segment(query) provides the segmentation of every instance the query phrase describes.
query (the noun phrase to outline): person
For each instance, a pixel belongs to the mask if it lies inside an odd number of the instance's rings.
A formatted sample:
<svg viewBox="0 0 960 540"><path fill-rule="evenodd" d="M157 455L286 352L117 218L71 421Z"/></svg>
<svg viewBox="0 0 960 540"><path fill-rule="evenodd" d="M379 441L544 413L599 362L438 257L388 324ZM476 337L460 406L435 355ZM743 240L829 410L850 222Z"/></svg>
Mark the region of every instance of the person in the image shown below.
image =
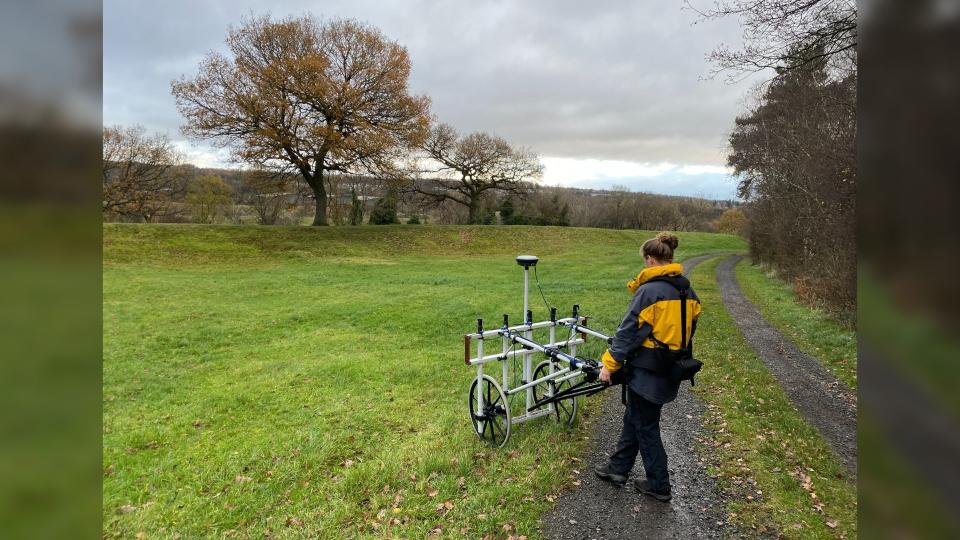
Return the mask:
<svg viewBox="0 0 960 540"><path fill-rule="evenodd" d="M608 348L601 358L603 366L599 376L601 381L609 384L615 376L623 379L625 386L626 403L622 432L608 463L595 467L595 472L601 479L625 486L639 451L647 478L634 480L634 486L637 491L665 502L672 499L666 453L661 439L660 424L662 406L676 399L680 382L658 368L656 347L665 345L674 351L681 348L681 311L679 290L669 282L685 284L687 291L686 332L687 344L691 343L701 309L699 300L683 274L683 267L672 259L680 241L675 234L662 232L642 244L641 252L646 267L626 285L633 294L629 307Z"/></svg>

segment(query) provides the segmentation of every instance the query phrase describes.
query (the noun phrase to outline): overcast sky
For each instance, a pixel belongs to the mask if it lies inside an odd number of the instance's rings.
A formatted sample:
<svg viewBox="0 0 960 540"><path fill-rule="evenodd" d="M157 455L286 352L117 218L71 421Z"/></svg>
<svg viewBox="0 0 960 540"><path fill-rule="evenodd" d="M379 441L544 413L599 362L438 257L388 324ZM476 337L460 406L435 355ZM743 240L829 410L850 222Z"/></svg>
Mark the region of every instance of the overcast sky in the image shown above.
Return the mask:
<svg viewBox="0 0 960 540"><path fill-rule="evenodd" d="M279 1L219 0L148 2L132 0L104 1L103 123L144 126L149 132L167 134L185 150L190 161L201 166L229 166L226 152L186 139L178 132L182 121L170 92L170 81L183 75L193 76L204 53L224 50L225 29L250 14L270 13L277 18L308 13L324 18L351 17L373 24L408 48L412 63L411 90L432 97L432 113L462 132L487 131L539 153L547 169L542 184L587 187L626 186L632 190L733 199L736 185L725 169L726 137L750 87L750 81L728 86L721 78L707 80L710 68L704 56L721 43L738 46L742 36L736 19L697 23L697 14L681 8L682 1L651 0L614 2L540 1Z"/></svg>

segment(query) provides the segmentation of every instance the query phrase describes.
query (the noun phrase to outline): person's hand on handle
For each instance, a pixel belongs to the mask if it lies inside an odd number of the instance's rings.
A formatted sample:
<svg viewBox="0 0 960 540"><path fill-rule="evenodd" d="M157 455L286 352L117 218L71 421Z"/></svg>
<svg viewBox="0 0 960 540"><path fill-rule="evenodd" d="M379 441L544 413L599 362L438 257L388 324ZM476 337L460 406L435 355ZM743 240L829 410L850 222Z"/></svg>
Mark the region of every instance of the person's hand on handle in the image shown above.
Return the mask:
<svg viewBox="0 0 960 540"><path fill-rule="evenodd" d="M600 381L606 384L611 384L611 377L612 373L604 366L601 370L599 376Z"/></svg>

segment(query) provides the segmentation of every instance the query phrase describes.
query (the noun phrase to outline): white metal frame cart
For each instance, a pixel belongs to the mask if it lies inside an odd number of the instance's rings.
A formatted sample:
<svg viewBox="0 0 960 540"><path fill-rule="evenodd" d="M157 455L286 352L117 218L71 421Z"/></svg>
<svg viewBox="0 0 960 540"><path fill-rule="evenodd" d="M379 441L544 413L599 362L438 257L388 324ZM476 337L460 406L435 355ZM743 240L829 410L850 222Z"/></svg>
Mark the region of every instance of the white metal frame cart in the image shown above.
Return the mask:
<svg viewBox="0 0 960 540"><path fill-rule="evenodd" d="M515 260L524 270L523 305L524 322L510 327L507 313L503 315L502 327L484 331L483 319L477 319L477 332L464 334L464 361L478 370L470 388L468 401L473 428L481 439L497 447L503 447L509 439L512 425L551 415L567 425L572 424L577 414L577 398L601 391L609 386L598 381L600 366L595 359L576 357L577 346L584 343L589 335L610 343L611 337L586 326L588 318L580 315L578 305L574 305L570 317L557 319L557 309L551 306L549 320L534 322L529 305L529 270L539 262L537 256L521 255ZM525 392L524 413L517 415L512 414L510 397ZM511 388L511 361L519 357L521 366L520 384ZM500 381L483 371L498 361ZM535 330L539 334L548 333L546 342L534 339ZM485 345L499 348L498 352L485 351ZM541 361L534 365L534 357L541 357ZM558 326L562 338L558 341ZM476 355L471 355L474 343Z"/></svg>

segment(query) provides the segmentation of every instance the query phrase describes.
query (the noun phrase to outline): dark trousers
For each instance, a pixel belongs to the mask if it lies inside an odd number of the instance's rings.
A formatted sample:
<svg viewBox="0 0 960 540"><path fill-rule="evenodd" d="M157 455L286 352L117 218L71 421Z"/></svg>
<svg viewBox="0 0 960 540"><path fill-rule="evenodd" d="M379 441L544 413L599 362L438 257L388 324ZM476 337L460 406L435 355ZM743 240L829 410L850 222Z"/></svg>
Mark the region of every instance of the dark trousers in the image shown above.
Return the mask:
<svg viewBox="0 0 960 540"><path fill-rule="evenodd" d="M627 400L622 432L615 451L610 457L609 471L627 476L633 468L638 452L641 456L643 465L650 488L657 492L670 493L669 473L667 466L667 456L663 446L660 431L661 405L651 402L629 389Z"/></svg>

